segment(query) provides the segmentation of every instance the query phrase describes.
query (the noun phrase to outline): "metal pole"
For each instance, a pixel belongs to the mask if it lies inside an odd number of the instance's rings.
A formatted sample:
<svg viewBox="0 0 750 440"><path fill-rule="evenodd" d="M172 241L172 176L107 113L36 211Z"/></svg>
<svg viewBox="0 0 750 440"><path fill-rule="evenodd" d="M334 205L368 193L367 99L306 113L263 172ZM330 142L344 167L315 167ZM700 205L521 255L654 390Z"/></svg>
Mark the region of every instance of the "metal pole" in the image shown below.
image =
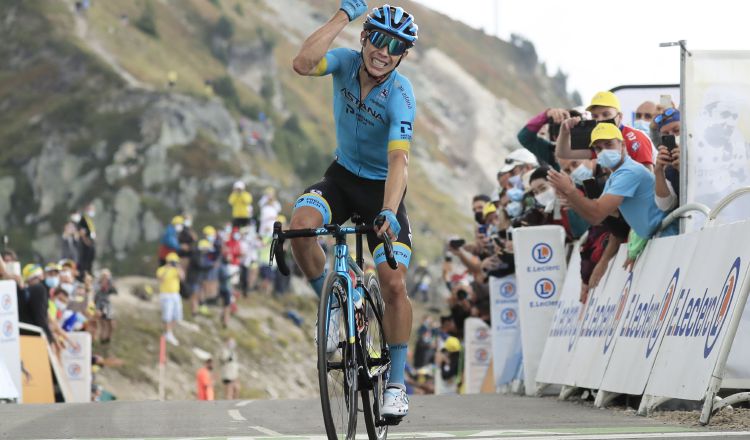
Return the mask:
<svg viewBox="0 0 750 440"><path fill-rule="evenodd" d="M687 164L690 159L689 154L687 130L687 126L686 122L687 118L686 109L686 64L687 58L690 54L687 49L686 44L686 40L680 40L679 43L681 49L680 82L680 134L680 153L681 153L679 174L680 178L679 186L680 190L679 202L681 206L686 204L687 200L687 188L688 178L687 173L688 169ZM680 233L684 233L686 229L686 219L680 219Z"/></svg>

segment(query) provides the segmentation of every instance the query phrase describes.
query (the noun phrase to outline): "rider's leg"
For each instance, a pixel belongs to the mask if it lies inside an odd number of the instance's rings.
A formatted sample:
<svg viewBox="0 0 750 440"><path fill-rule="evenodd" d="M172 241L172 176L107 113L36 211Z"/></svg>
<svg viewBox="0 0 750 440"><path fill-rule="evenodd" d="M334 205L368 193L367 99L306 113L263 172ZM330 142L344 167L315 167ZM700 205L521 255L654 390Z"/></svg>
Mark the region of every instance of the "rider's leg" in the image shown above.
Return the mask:
<svg viewBox="0 0 750 440"><path fill-rule="evenodd" d="M398 270L393 270L384 262L377 265L378 276L385 305L385 313L383 319L383 326L391 357L391 370L388 383L404 385L404 374L408 343L410 336L412 324L412 307L407 295L406 282L407 268L406 264L400 264Z"/></svg>
<svg viewBox="0 0 750 440"><path fill-rule="evenodd" d="M326 258L324 253L316 238L297 238L291 240L292 250L293 255L297 264L310 282L315 290L317 295L320 296L325 275L324 271ZM290 225L290 229L309 229L318 228L323 225L323 217L317 209L309 206L301 206L296 208L293 213Z"/></svg>

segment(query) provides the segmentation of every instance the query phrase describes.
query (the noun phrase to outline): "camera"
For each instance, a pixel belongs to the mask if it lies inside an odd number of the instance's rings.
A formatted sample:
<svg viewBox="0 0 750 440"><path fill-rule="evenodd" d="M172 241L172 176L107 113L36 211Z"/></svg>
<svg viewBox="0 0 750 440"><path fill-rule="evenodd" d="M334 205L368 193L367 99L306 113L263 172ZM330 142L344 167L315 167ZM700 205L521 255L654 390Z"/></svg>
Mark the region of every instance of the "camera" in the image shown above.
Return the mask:
<svg viewBox="0 0 750 440"><path fill-rule="evenodd" d="M674 148L676 148L676 139L674 135L665 135L661 137L661 144L665 146L668 150L671 153Z"/></svg>
<svg viewBox="0 0 750 440"><path fill-rule="evenodd" d="M571 129L571 149L576 150L588 150L590 147L592 133L598 122L594 120L581 120L578 124Z"/></svg>
<svg viewBox="0 0 750 440"><path fill-rule="evenodd" d="M468 297L468 293L467 291L463 289L459 289L456 293L457 298L460 300L466 300Z"/></svg>
<svg viewBox="0 0 750 440"><path fill-rule="evenodd" d="M600 197L604 189L600 187L600 186L595 178L590 178L583 181L582 184L584 191L585 196L590 199L596 199Z"/></svg>
<svg viewBox="0 0 750 440"><path fill-rule="evenodd" d="M458 238L460 239L451 239L449 242L449 246L454 249L456 249L460 248L465 245L466 241L464 239Z"/></svg>
<svg viewBox="0 0 750 440"><path fill-rule="evenodd" d="M559 135L561 124L557 123L554 122L553 118L548 118L547 121L549 129L548 130L548 134L549 140L554 143L557 139Z"/></svg>

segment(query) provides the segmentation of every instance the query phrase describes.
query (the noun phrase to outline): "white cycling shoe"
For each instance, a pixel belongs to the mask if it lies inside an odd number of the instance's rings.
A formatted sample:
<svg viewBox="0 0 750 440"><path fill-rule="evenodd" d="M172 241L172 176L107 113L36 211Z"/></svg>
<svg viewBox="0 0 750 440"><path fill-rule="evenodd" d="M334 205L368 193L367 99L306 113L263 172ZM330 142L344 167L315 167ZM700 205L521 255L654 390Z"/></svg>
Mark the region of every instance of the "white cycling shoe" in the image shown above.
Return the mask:
<svg viewBox="0 0 750 440"><path fill-rule="evenodd" d="M341 317L340 308L332 309L329 317L328 330L328 334L326 346L326 353L330 355L338 349ZM317 345L317 337L318 333L316 324L315 340Z"/></svg>
<svg viewBox="0 0 750 440"><path fill-rule="evenodd" d="M384 402L380 412L384 419L400 419L408 414L409 405L408 401L408 397L404 389L400 387L393 387L391 386L386 388L384 395Z"/></svg>

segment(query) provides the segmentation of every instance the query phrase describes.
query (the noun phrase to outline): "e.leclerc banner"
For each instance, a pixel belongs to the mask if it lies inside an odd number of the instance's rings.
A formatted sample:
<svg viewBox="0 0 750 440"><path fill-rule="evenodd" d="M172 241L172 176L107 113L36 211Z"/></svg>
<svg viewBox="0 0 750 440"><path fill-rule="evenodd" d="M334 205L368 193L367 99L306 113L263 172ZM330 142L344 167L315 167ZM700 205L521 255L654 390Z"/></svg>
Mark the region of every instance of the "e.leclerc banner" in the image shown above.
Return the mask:
<svg viewBox="0 0 750 440"><path fill-rule="evenodd" d="M602 390L619 393L637 395L643 394L665 331L667 319L680 289L691 261L697 254L693 254L699 238L697 233L651 240L639 259L634 271L634 278L622 317L619 322L610 360L600 387ZM614 270L621 270L615 266Z"/></svg>
<svg viewBox="0 0 750 440"><path fill-rule="evenodd" d="M71 342L62 353L62 366L71 388L72 394L71 402L83 403L91 401L91 385L92 381L91 360L91 349L92 341L90 333L86 332L71 332L67 334Z"/></svg>
<svg viewBox="0 0 750 440"><path fill-rule="evenodd" d="M566 270L564 238L564 229L559 226L539 226L514 229L514 253L519 296L519 314L521 329L525 389L527 395L535 395L537 391L536 378L538 368L551 322L557 306Z"/></svg>
<svg viewBox="0 0 750 440"><path fill-rule="evenodd" d="M495 386L499 387L510 384L515 380L521 380L522 360L521 334L518 311L518 296L515 275L511 275L503 278L490 277L489 284L491 305L492 341L492 352Z"/></svg>
<svg viewBox="0 0 750 440"><path fill-rule="evenodd" d="M464 375L465 381L464 394L477 394L481 392L482 383L487 374L491 360L492 341L492 337L489 326L483 321L477 318L467 318L464 323L464 341L465 345L464 358L464 362L465 370Z"/></svg>
<svg viewBox="0 0 750 440"><path fill-rule="evenodd" d="M0 362L2 362L10 377L13 384L14 390L0 390L0 398L17 399L20 403L22 395L22 383L18 312L16 288L15 281L0 281Z"/></svg>
<svg viewBox="0 0 750 440"><path fill-rule="evenodd" d="M572 358L578 328L583 316L580 298L581 283L580 266L581 262L580 253L580 244L576 242L570 259L561 294L547 337L536 378L538 384L552 384L573 385L568 382L568 371Z"/></svg>
<svg viewBox="0 0 750 440"><path fill-rule="evenodd" d="M750 265L750 220L706 229L699 233L698 243L693 254L695 257L686 271L682 286L676 294L664 325L664 336L655 361L654 367L646 387L646 394L690 400L701 400L705 395L713 372L724 344L738 344L747 343L740 334L732 342L726 335L733 319L740 320L748 287L748 269Z"/></svg>

